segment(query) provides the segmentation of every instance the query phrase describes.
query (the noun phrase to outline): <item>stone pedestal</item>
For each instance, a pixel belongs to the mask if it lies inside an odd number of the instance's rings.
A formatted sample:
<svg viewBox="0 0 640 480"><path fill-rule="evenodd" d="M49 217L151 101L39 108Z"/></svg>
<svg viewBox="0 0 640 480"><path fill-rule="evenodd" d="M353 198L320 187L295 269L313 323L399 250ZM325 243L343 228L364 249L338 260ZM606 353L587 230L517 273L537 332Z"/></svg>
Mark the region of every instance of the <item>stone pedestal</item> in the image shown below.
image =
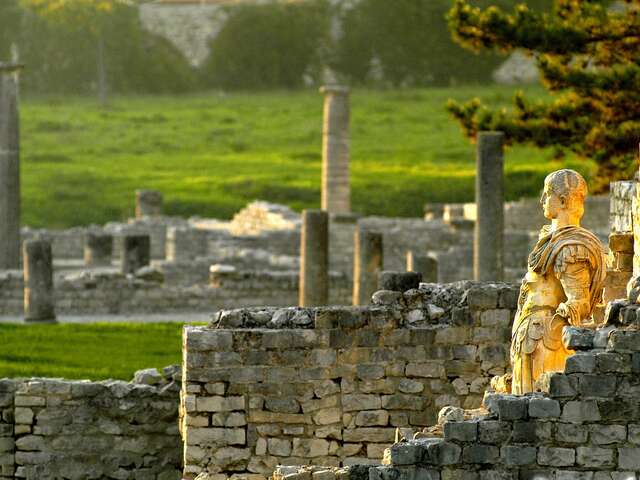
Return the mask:
<svg viewBox="0 0 640 480"><path fill-rule="evenodd" d="M416 254L412 251L408 251L406 255L407 265L407 272L416 272L422 274L422 281L428 283L438 283L438 263L437 259L427 255L420 255Z"/></svg>
<svg viewBox="0 0 640 480"><path fill-rule="evenodd" d="M321 206L323 210L332 213L350 213L350 175L349 171L350 155L350 145L349 122L350 112L348 88L339 86L326 86L321 88L324 97L323 152L322 175L322 193Z"/></svg>
<svg viewBox="0 0 640 480"><path fill-rule="evenodd" d="M127 235L122 238L121 261L121 270L123 274L133 274L139 269L150 264L150 254L151 248L149 235Z"/></svg>
<svg viewBox="0 0 640 480"><path fill-rule="evenodd" d="M503 150L504 134L500 132L482 132L478 133L477 150L476 192L477 218L474 235L474 279L482 281L501 281L503 277L503 265L504 207Z"/></svg>
<svg viewBox="0 0 640 480"><path fill-rule="evenodd" d="M51 323L56 321L54 302L53 279L53 267L52 250L50 240L25 240L23 247L24 291L24 316L25 322L38 322Z"/></svg>
<svg viewBox="0 0 640 480"><path fill-rule="evenodd" d="M0 64L0 269L18 269L20 265L20 176L19 153L19 120L18 97L18 76L21 66L16 64Z"/></svg>
<svg viewBox="0 0 640 480"><path fill-rule="evenodd" d="M160 192L152 190L136 190L136 218L141 219L147 217L158 217L162 215L163 196Z"/></svg>
<svg viewBox="0 0 640 480"><path fill-rule="evenodd" d="M353 285L353 305L368 305L371 300L371 296L376 292L378 284L378 276L383 267L383 238L382 234L368 231L358 227L354 233L354 262Z"/></svg>
<svg viewBox="0 0 640 480"><path fill-rule="evenodd" d="M84 238L84 263L88 266L110 266L111 264L113 251L113 235L102 233L87 233Z"/></svg>
<svg viewBox="0 0 640 480"><path fill-rule="evenodd" d="M303 307L328 305L328 266L329 262L328 247L329 242L328 229L328 212L317 210L304 210L302 217L302 225L300 254L299 305Z"/></svg>

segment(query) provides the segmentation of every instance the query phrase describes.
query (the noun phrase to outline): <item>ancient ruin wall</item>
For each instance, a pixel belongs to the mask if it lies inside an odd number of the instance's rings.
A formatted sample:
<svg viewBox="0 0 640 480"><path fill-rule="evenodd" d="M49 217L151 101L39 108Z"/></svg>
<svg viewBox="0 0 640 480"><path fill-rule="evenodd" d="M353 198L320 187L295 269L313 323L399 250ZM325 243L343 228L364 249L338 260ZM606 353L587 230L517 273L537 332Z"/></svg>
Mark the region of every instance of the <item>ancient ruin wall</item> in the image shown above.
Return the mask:
<svg viewBox="0 0 640 480"><path fill-rule="evenodd" d="M55 309L58 314L169 313L174 312L213 312L223 308L233 308L239 305L253 306L268 305L289 305L297 303L298 273L289 271L273 272L239 271L234 269L222 270L210 274L211 285L195 285L187 287L166 284L153 279L153 272L147 277L126 276L116 273L89 271L56 279L54 287ZM24 285L22 272L6 271L0 273L0 315L22 315L24 302ZM331 274L330 303L344 305L351 303L351 293L346 277L340 274Z"/></svg>
<svg viewBox="0 0 640 480"><path fill-rule="evenodd" d="M382 291L374 295L374 305L366 308L246 309L222 312L209 327L185 327L182 400L185 476L191 478L204 471L214 474L252 473L255 479L268 477L277 464L330 464L379 463L384 449L394 442L396 427L433 425L438 410L445 405L478 407L490 377L504 372L508 362L508 344L518 289L507 285L464 283L403 293Z"/></svg>
<svg viewBox="0 0 640 480"><path fill-rule="evenodd" d="M141 478L152 480L179 480L181 467L181 441L178 428L178 399L179 383L169 383L161 387L114 381L93 382L46 379L3 379L0 383L0 479L48 480L53 479L83 480L89 478L107 478L118 479Z"/></svg>

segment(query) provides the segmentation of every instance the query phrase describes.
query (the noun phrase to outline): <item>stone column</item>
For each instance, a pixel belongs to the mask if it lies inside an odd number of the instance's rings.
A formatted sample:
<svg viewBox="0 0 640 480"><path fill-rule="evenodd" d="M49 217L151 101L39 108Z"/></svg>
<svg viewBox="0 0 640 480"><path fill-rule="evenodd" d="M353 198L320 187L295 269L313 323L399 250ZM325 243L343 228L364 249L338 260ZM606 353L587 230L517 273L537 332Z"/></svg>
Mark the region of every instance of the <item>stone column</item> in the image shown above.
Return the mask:
<svg viewBox="0 0 640 480"><path fill-rule="evenodd" d="M504 214L503 159L503 150L504 134L500 132L479 132L477 142L477 168L475 189L477 216L474 235L474 279L482 281L501 281L503 277L503 258Z"/></svg>
<svg viewBox="0 0 640 480"><path fill-rule="evenodd" d="M140 268L150 264L150 253L151 249L150 244L150 235L127 235L122 238L121 261L121 272L124 274L133 274Z"/></svg>
<svg viewBox="0 0 640 480"><path fill-rule="evenodd" d="M349 172L350 154L350 145L349 122L350 113L348 88L340 86L325 86L320 89L324 96L323 152L322 175L322 189L321 208L330 213L349 213L351 208L350 201L350 176Z"/></svg>
<svg viewBox="0 0 640 480"><path fill-rule="evenodd" d="M25 322L42 322L51 323L56 321L54 305L52 248L50 241L39 239L25 241L23 247L24 297L24 316Z"/></svg>
<svg viewBox="0 0 640 480"><path fill-rule="evenodd" d="M407 251L407 271L421 273L422 275L422 281L426 283L438 283L438 262L436 258L426 255L420 255L416 254L412 251Z"/></svg>
<svg viewBox="0 0 640 480"><path fill-rule="evenodd" d="M18 76L22 66L15 64L0 64L0 269L18 269L20 265L20 177L19 154L19 120L18 97Z"/></svg>
<svg viewBox="0 0 640 480"><path fill-rule="evenodd" d="M163 196L160 192L152 190L136 190L136 218L141 219L147 217L157 217L162 215Z"/></svg>
<svg viewBox="0 0 640 480"><path fill-rule="evenodd" d="M328 305L328 265L329 261L328 248L328 212L317 210L304 210L302 218L302 225L300 255L299 304L303 307Z"/></svg>
<svg viewBox="0 0 640 480"><path fill-rule="evenodd" d="M86 266L110 266L113 252L113 237L111 234L101 233L96 233L88 232L84 238L84 261Z"/></svg>
<svg viewBox="0 0 640 480"><path fill-rule="evenodd" d="M368 231L359 226L354 233L354 253L353 294L352 299L353 305L368 305L371 300L371 296L377 291L379 274L382 270L383 266L383 236L379 233Z"/></svg>

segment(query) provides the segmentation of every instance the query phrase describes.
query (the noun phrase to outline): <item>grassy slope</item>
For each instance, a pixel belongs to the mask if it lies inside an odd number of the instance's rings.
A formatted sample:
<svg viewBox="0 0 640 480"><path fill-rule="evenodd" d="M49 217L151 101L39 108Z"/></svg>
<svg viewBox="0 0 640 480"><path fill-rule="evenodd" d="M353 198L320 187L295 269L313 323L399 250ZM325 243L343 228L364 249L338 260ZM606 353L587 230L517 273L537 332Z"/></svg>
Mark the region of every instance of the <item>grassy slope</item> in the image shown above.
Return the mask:
<svg viewBox="0 0 640 480"><path fill-rule="evenodd" d="M229 217L250 200L258 198L288 204L297 209L319 205L321 155L322 97L315 91L222 95L212 93L185 97L136 97L115 99L108 110L100 110L92 99L25 99L22 110L24 223L33 226L64 227L126 218L133 210L133 191L137 188L154 188L165 192L166 210L172 214ZM444 110L447 98L466 99L477 95L493 105L509 104L514 89L502 87L471 87L454 89L387 91L355 91L352 97L352 177L354 210L368 214L419 216L426 201L468 201L473 198L474 150ZM549 161L552 153L517 147L507 153L507 196L511 199L537 194L545 173L561 164ZM588 173L591 166L578 164L581 171ZM536 97L544 94L539 87L531 92Z"/></svg>
<svg viewBox="0 0 640 480"><path fill-rule="evenodd" d="M0 324L0 377L29 377L33 376L54 377L62 377L70 379L101 379L112 378L130 380L136 370L152 367L160 368L168 365L181 363L181 333L183 324L173 323L163 324L99 324L83 325L73 324L51 325L20 325Z"/></svg>

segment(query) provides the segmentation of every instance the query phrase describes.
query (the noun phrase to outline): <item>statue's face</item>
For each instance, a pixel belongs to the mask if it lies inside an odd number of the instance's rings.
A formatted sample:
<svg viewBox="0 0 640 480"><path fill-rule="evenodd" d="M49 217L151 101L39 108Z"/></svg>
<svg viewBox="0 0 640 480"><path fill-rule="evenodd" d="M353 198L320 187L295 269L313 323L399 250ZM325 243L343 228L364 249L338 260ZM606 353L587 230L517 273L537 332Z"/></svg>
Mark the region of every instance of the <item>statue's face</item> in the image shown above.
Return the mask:
<svg viewBox="0 0 640 480"><path fill-rule="evenodd" d="M559 213L564 207L564 203L560 196L557 195L552 189L549 183L545 182L544 190L541 196L540 200L545 218L550 219L558 218L557 217Z"/></svg>

